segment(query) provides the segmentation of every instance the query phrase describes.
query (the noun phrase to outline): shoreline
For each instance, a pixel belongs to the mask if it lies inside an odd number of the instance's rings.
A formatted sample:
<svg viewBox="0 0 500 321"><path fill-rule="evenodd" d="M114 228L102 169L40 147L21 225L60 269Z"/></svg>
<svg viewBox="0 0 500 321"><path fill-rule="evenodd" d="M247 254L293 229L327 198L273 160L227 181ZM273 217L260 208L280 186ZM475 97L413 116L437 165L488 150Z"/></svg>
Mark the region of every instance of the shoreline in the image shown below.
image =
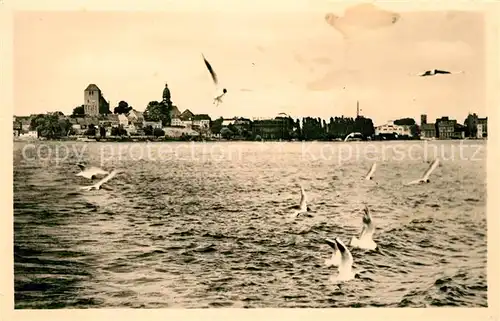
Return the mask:
<svg viewBox="0 0 500 321"><path fill-rule="evenodd" d="M66 138L56 138L52 139L42 138L19 138L13 137L13 142L21 142L64 141L64 142L68 141L90 143L107 143L111 142L136 143L156 143L163 142L161 143L178 142L223 142L227 143L232 142L287 142L291 143L302 142L320 142L343 143L345 142L342 140L334 140L330 139L320 140L319 139L313 140L300 140L296 139L292 140L270 139L266 140L224 139L215 139L211 138L205 139L191 139L169 138L131 138L127 137L119 138L105 138L101 139L91 138L86 138L80 139L76 137ZM367 143L382 142L421 141L427 141L431 142L436 141L460 141L464 140L483 141L487 141L487 137L483 138L443 139L436 138L434 139L398 139L382 140L378 139L374 140L351 140L346 142Z"/></svg>

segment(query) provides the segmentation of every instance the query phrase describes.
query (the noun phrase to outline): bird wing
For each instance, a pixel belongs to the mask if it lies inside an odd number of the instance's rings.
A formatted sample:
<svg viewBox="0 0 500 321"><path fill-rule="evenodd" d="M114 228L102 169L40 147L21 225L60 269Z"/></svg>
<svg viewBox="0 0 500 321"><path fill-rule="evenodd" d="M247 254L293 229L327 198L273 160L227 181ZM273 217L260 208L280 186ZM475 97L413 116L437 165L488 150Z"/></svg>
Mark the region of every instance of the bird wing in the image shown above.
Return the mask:
<svg viewBox="0 0 500 321"><path fill-rule="evenodd" d="M352 256L349 250L348 249L342 242L339 238L336 238L335 241L337 244L338 248L341 253L341 268L349 268L352 266L353 260Z"/></svg>
<svg viewBox="0 0 500 321"><path fill-rule="evenodd" d="M84 170L86 166L83 164L77 164L78 167L83 171Z"/></svg>
<svg viewBox="0 0 500 321"><path fill-rule="evenodd" d="M203 54L202 54L204 62L206 66L210 73L214 83L215 84L217 85L218 83L218 79L216 74L211 65L206 59Z"/></svg>
<svg viewBox="0 0 500 321"><path fill-rule="evenodd" d="M376 168L376 163L373 163L371 167L365 177L367 179L372 176Z"/></svg>
<svg viewBox="0 0 500 321"><path fill-rule="evenodd" d="M300 204L300 208L303 209L307 207L306 202L306 197L305 192L302 186L301 187L301 193Z"/></svg>
<svg viewBox="0 0 500 321"><path fill-rule="evenodd" d="M328 239L325 239L325 241L329 246L333 248L336 253L339 249L336 242L332 240Z"/></svg>
<svg viewBox="0 0 500 321"><path fill-rule="evenodd" d="M117 170L113 170L111 173L95 184L97 186L99 186L105 183L111 179L117 174Z"/></svg>
<svg viewBox="0 0 500 321"><path fill-rule="evenodd" d="M452 73L448 71L435 69L435 73L438 74L449 74Z"/></svg>
<svg viewBox="0 0 500 321"><path fill-rule="evenodd" d="M430 175L435 169L439 164L439 160L437 157L432 163L425 173L424 174L422 178L423 180L427 180Z"/></svg>
<svg viewBox="0 0 500 321"><path fill-rule="evenodd" d="M419 180L415 180L405 184L406 185L412 185L419 184L421 181L421 179L417 179Z"/></svg>
<svg viewBox="0 0 500 321"><path fill-rule="evenodd" d="M369 208L365 205L364 212L363 220L362 220L364 225L360 237L360 239L363 235L368 234L372 234L374 229L374 227L372 219Z"/></svg>

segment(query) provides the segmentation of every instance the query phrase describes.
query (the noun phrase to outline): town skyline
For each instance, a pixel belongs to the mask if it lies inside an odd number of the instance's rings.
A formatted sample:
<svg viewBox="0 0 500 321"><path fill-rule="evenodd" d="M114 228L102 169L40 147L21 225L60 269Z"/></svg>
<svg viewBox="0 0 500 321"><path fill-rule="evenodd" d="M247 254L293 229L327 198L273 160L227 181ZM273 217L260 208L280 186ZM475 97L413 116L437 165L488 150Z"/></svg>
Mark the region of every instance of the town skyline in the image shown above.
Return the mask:
<svg viewBox="0 0 500 321"><path fill-rule="evenodd" d="M160 100L160 92L165 82L169 83L173 102L179 109L208 114L212 117L272 117L284 112L294 118L313 117L356 116L356 101L360 102L361 114L372 119L375 124L383 124L390 120L409 116L418 121L420 114L427 114L430 120L445 116L462 121L470 112L486 116L485 81L485 40L482 14L475 12L404 12L396 24L350 40L349 46L336 29L326 23L324 16L327 12L324 6L300 14L291 10L278 14L257 12L204 15L198 12L167 13L43 12L19 13L15 16L14 53L14 114L25 115L55 111L71 114L73 108L83 103L83 89L90 83L97 84L113 108L121 99L142 112L151 100ZM212 105L213 84L201 58L201 51L210 60L228 92L219 108ZM407 74L433 68L464 70L466 74L434 77L412 77ZM301 30L288 28L292 21L300 21ZM52 77L48 82L45 75L50 73Z"/></svg>

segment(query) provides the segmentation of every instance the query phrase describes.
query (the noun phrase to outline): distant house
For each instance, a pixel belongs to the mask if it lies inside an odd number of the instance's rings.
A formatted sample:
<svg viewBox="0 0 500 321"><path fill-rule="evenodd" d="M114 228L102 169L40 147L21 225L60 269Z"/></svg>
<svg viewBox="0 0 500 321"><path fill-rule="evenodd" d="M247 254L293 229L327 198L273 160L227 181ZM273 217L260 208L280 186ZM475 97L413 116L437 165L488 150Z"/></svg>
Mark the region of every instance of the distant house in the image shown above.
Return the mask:
<svg viewBox="0 0 500 321"><path fill-rule="evenodd" d="M477 122L478 130L479 132L479 125L481 125L481 129L482 135L479 137L479 134L478 137L480 138L485 137L487 137L488 131L487 132L487 127L488 117L484 117L486 118L478 118Z"/></svg>
<svg viewBox="0 0 500 321"><path fill-rule="evenodd" d="M35 130L32 130L28 131L21 131L18 136L21 139L37 139L38 137L38 132Z"/></svg>
<svg viewBox="0 0 500 321"><path fill-rule="evenodd" d="M119 113L118 118L119 125L124 126L128 126L129 122L129 121L126 115L122 114L120 114Z"/></svg>
<svg viewBox="0 0 500 321"><path fill-rule="evenodd" d="M144 121L143 123L143 127L146 127L151 126L153 129L157 128L161 129L162 127L162 122L160 121L157 122L153 121Z"/></svg>
<svg viewBox="0 0 500 321"><path fill-rule="evenodd" d="M375 135L392 134L396 134L400 136L412 136L410 128L410 126L401 125L397 125L393 122L389 122L386 124L375 127Z"/></svg>
<svg viewBox="0 0 500 321"><path fill-rule="evenodd" d="M205 128L209 128L211 119L209 115L207 114L197 114L192 117L192 125L195 127Z"/></svg>
<svg viewBox="0 0 500 321"><path fill-rule="evenodd" d="M436 120L437 128L437 137L440 139L451 139L454 135L456 125L457 121L455 120L451 120L447 117L443 117L441 118Z"/></svg>
<svg viewBox="0 0 500 321"><path fill-rule="evenodd" d="M99 120L99 125L105 128L116 127L118 127L120 123L119 120L119 115L115 114L110 114L105 117Z"/></svg>
<svg viewBox="0 0 500 321"><path fill-rule="evenodd" d="M421 137L430 139L431 138L436 138L436 127L434 123L424 123L426 124L422 124L420 129Z"/></svg>
<svg viewBox="0 0 500 321"><path fill-rule="evenodd" d="M253 136L259 136L264 139L285 139L289 136L290 124L286 118L278 117L274 119L254 120L252 126L252 132Z"/></svg>
<svg viewBox="0 0 500 321"><path fill-rule="evenodd" d="M221 124L222 127L227 127L227 126L235 124L236 120L234 119L224 119Z"/></svg>
<svg viewBox="0 0 500 321"><path fill-rule="evenodd" d="M127 116L129 122L134 123L139 123L137 122L143 123L144 121L144 117L143 113L133 109L133 110L128 113Z"/></svg>
<svg viewBox="0 0 500 321"><path fill-rule="evenodd" d="M477 138L481 138L485 137L483 135L484 131L483 124L479 123L477 125L477 131L476 136Z"/></svg>
<svg viewBox="0 0 500 321"><path fill-rule="evenodd" d="M171 126L178 127L185 127L184 124L184 123L181 119L176 117L176 118L171 119Z"/></svg>
<svg viewBox="0 0 500 321"><path fill-rule="evenodd" d="M172 107L170 111L170 119L176 118L180 118L181 113L180 112L177 106L173 105L172 106Z"/></svg>
<svg viewBox="0 0 500 321"><path fill-rule="evenodd" d="M194 114L188 109L186 109L179 117L180 119L184 119L189 120L193 118Z"/></svg>

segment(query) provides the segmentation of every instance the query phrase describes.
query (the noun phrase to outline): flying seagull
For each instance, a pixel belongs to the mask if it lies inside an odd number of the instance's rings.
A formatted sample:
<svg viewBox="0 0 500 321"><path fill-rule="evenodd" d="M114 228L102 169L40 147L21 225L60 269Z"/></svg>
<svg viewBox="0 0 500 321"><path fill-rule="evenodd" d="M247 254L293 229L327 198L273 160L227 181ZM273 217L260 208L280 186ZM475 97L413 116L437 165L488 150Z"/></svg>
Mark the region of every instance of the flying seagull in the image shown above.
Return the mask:
<svg viewBox="0 0 500 321"><path fill-rule="evenodd" d="M102 189L102 185L111 179L119 173L123 171L119 170L116 170L116 169L111 172L111 173L95 184L94 185L86 186L81 186L80 189L89 191L93 189L98 190Z"/></svg>
<svg viewBox="0 0 500 321"><path fill-rule="evenodd" d="M326 267L335 266L339 266L341 262L341 253L338 247L336 242L332 241L331 241L327 239L327 244L333 248L333 253L331 257L331 259L326 259L325 262Z"/></svg>
<svg viewBox="0 0 500 321"><path fill-rule="evenodd" d="M376 163L374 162L368 172L365 177L365 180L372 180L373 178L374 173L376 169Z"/></svg>
<svg viewBox="0 0 500 321"><path fill-rule="evenodd" d="M356 276L352 269L353 262L353 258L351 253L348 248L344 245L342 241L337 237L333 241L329 239L325 239L325 242L333 248L335 243L341 254L340 263L338 267L338 276L330 278L333 281L347 281L352 279Z"/></svg>
<svg viewBox="0 0 500 321"><path fill-rule="evenodd" d="M81 170L80 172L75 175L84 177L88 179L93 179L97 177L98 176L106 175L109 173L108 172L100 168L92 166L88 167L86 165L79 163L81 164L77 164Z"/></svg>
<svg viewBox="0 0 500 321"><path fill-rule="evenodd" d="M429 76L433 76L441 74L460 74L465 72L463 71L449 71L437 69L433 69L431 70L427 70L423 72L416 74L416 76L425 77Z"/></svg>
<svg viewBox="0 0 500 321"><path fill-rule="evenodd" d="M405 185L412 185L417 184L428 183L430 182L429 177L432 172L439 166L439 158L436 158L431 164L427 170L421 178L408 183Z"/></svg>
<svg viewBox="0 0 500 321"><path fill-rule="evenodd" d="M373 239L373 235L375 228L371 217L369 208L365 205L364 211L364 215L362 220L363 224L362 230L358 238L352 236L351 242L351 246L371 250L375 250L377 246Z"/></svg>
<svg viewBox="0 0 500 321"><path fill-rule="evenodd" d="M222 104L222 97L227 93L227 89L222 87L222 91L219 90L217 74L216 74L211 65L207 60L203 54L202 55L203 59L206 66L211 75L213 81L216 87L216 93L214 97L214 102L212 102L218 106L221 102Z"/></svg>
<svg viewBox="0 0 500 321"><path fill-rule="evenodd" d="M300 185L301 192L300 205L298 206L294 206L295 209L299 209L298 210L294 212L293 216L296 217L300 215L300 214L304 214L310 211L311 210L307 204L307 197L304 189L302 185Z"/></svg>

